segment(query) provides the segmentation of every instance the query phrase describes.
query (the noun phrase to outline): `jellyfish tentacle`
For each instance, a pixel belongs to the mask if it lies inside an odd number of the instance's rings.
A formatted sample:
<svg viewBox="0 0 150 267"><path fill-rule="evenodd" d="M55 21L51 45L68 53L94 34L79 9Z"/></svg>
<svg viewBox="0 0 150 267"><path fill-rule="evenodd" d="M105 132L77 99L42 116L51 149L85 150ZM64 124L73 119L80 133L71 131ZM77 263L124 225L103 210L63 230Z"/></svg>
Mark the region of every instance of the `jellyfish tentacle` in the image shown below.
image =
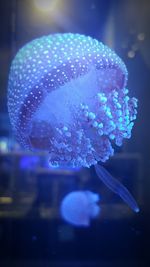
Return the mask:
<svg viewBox="0 0 150 267"><path fill-rule="evenodd" d="M120 182L111 175L106 169L99 165L95 165L95 169L96 173L98 176L108 188L121 197L125 203L129 204L128 205L133 211L138 212L139 212L139 208L138 205L133 197L126 187Z"/></svg>

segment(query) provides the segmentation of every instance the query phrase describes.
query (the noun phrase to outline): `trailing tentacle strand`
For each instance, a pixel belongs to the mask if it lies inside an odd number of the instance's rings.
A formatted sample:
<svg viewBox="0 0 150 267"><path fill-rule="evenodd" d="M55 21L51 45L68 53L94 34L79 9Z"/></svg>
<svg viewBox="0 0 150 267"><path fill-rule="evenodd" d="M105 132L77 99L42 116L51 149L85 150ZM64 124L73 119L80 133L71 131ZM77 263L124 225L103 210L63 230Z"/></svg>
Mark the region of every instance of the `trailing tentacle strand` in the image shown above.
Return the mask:
<svg viewBox="0 0 150 267"><path fill-rule="evenodd" d="M139 208L138 205L133 197L126 187L120 182L116 179L104 168L100 165L95 165L95 170L98 176L103 182L107 187L115 193L119 195L124 201L124 202L128 204L128 205L133 211L138 212L139 212Z"/></svg>

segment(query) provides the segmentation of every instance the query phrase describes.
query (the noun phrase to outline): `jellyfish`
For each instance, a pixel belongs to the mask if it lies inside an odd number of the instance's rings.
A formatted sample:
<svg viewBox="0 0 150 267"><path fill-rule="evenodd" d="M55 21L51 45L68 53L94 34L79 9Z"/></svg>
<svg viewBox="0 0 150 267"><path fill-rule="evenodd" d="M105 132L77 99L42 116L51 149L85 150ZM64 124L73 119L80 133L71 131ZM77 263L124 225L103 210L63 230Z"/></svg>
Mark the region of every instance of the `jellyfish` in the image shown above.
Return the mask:
<svg viewBox="0 0 150 267"><path fill-rule="evenodd" d="M60 212L63 219L69 223L74 225L75 226L79 226L88 227L90 224L90 220L94 218L98 215L100 211L100 207L96 204L99 200L99 195L90 191L73 191L65 196L61 203L60 208Z"/></svg>
<svg viewBox="0 0 150 267"><path fill-rule="evenodd" d="M33 151L46 151L49 156L49 165L57 167L61 166L82 167L89 167L94 165L98 176L111 190L119 195L135 212L139 211L138 205L129 192L123 185L114 178L99 164L108 160L114 153L115 146L121 146L124 139L129 139L131 136L131 132L137 112L137 99L134 97L129 97L129 92L127 88L127 83L128 73L125 65L115 52L97 40L80 34L65 33L63 34L53 34L38 38L28 43L19 50L12 62L10 70L8 85L8 110L11 124L17 139L24 148Z"/></svg>

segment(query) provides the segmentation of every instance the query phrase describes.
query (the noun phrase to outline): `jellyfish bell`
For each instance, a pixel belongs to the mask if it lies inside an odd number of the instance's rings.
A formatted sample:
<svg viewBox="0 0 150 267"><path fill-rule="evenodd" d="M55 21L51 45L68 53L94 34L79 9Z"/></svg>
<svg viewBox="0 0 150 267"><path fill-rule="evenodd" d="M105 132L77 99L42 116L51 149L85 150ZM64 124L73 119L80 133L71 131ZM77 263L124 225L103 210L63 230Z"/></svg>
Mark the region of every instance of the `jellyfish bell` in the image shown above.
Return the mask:
<svg viewBox="0 0 150 267"><path fill-rule="evenodd" d="M104 162L114 153L114 144L121 146L124 138L130 138L132 129L136 115L137 99L128 97L127 80L127 70L125 65L119 57L109 48L93 38L78 34L64 33L66 34L54 34L46 36L33 40L20 49L13 61L10 70L8 86L8 108L11 124L18 140L26 149L36 151L40 150L48 152L50 166L90 167L92 165L96 165L99 161ZM108 180L111 178L107 176Z"/></svg>
<svg viewBox="0 0 150 267"><path fill-rule="evenodd" d="M125 88L127 80L127 71L125 65L117 55L106 46L94 39L83 35L66 33L68 34L57 34L41 37L30 42L19 50L11 65L8 88L8 107L11 123L18 139L23 146L32 150L45 150L49 152L49 161L51 165L67 165L89 167L99 161L106 161L114 152L112 142L121 145L123 138L129 138L133 124L131 122L135 117L136 100L126 96L127 92Z"/></svg>
<svg viewBox="0 0 150 267"><path fill-rule="evenodd" d="M97 203L99 200L99 196L96 194L90 191L75 191L70 193L65 196L61 203L60 210L61 215L64 220L73 225L76 226L88 227L90 224L91 219L95 218L99 214L100 210L100 208Z"/></svg>

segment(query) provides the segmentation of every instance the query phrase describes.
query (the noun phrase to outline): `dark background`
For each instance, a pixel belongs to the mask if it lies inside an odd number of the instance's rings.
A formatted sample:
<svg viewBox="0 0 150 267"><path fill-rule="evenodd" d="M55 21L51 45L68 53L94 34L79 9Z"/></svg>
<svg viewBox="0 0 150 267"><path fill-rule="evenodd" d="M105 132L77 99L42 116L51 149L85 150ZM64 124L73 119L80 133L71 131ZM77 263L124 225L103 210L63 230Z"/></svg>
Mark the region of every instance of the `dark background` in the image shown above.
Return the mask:
<svg viewBox="0 0 150 267"><path fill-rule="evenodd" d="M36 8L34 0L1 0L0 5L0 146L1 150L0 155L0 266L107 266L150 266L150 144L149 140L150 132L150 50L150 1L146 0L94 0L49 0L50 9L43 10ZM41 155L31 160L32 156L20 151L16 153L16 143L14 150L7 149L7 144L14 140L12 135L7 112L7 84L10 65L12 59L20 47L37 37L57 32L69 32L85 34L95 38L111 47L122 58L126 65L129 73L128 87L131 95L137 97L139 101L138 114L131 139L124 143L123 147L117 151L117 155L106 164L109 170L116 176L124 178L125 183L138 201L141 209L140 213L135 215L123 206L121 201L106 189L95 176L94 170L82 170L78 173L71 170L67 174L63 171L59 173L48 170L45 162L45 157ZM69 191L82 188L94 190L102 196L102 204L105 210L98 219L92 222L90 228L75 228L63 222L59 215L58 209L61 199ZM124 212L120 213L120 204Z"/></svg>

